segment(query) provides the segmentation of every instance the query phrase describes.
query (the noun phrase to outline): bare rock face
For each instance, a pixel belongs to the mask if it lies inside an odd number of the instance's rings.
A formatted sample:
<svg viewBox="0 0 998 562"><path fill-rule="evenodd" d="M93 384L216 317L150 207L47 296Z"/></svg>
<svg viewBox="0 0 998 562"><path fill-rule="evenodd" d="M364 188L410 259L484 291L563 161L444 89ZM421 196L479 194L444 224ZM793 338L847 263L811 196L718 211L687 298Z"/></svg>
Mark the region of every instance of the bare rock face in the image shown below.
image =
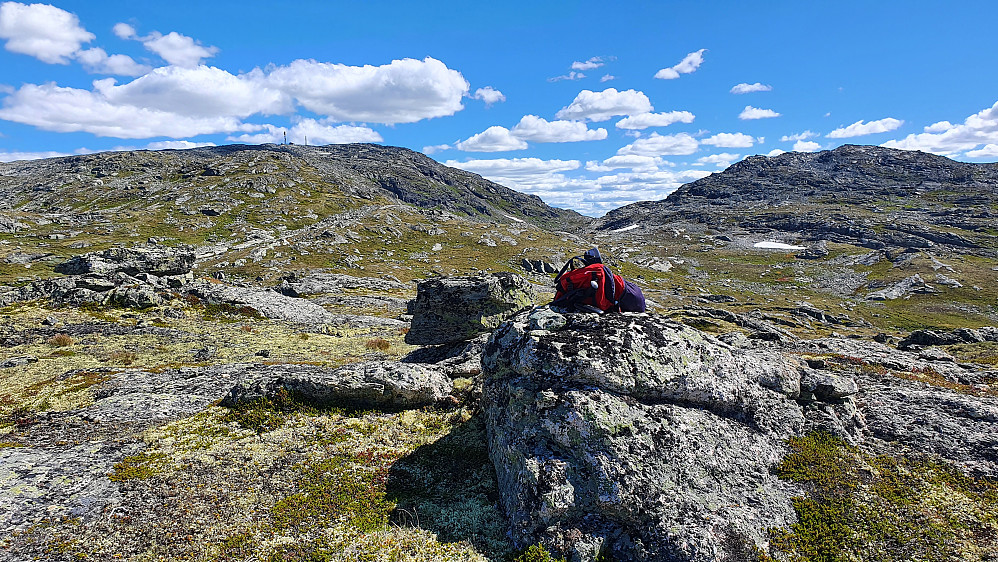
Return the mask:
<svg viewBox="0 0 998 562"><path fill-rule="evenodd" d="M786 453L785 439L821 427L855 442L863 426L850 395L858 390L853 381L816 372L774 351L736 349L695 329L649 314L565 315L565 326L555 331L540 328L560 324L536 321L525 312L495 331L483 352L484 398L490 455L495 466L514 542L519 548L539 542L574 561L591 561L604 554L620 560L741 560L754 546L767 543L766 528L793 524L795 517L790 498L801 493L770 471Z"/></svg>
<svg viewBox="0 0 998 562"><path fill-rule="evenodd" d="M100 252L94 252L76 256L54 268L56 272L68 275L98 274L109 275L120 272L133 276L143 273L159 276L171 276L188 274L192 269L195 261L195 252L188 250L176 250L168 248L113 248Z"/></svg>
<svg viewBox="0 0 998 562"><path fill-rule="evenodd" d="M412 316L411 329L406 335L405 342L414 345L438 345L468 340L481 333L491 331L516 312L533 304L534 292L529 283L521 277L512 273L498 273L488 275L465 277L442 277L421 282L417 288L417 296L411 307Z"/></svg>

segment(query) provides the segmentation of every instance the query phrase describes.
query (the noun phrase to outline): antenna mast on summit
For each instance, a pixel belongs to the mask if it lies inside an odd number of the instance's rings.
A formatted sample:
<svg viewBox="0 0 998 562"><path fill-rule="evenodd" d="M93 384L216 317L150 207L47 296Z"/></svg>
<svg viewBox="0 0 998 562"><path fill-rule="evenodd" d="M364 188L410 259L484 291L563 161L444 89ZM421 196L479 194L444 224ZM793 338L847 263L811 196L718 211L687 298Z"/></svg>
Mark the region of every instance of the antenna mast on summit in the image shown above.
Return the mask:
<svg viewBox="0 0 998 562"><path fill-rule="evenodd" d="M284 143L286 146L287 142L287 134L285 130L284 132Z"/></svg>
<svg viewBox="0 0 998 562"><path fill-rule="evenodd" d="M304 135L304 143L306 147L308 144L307 139L307 135Z"/></svg>

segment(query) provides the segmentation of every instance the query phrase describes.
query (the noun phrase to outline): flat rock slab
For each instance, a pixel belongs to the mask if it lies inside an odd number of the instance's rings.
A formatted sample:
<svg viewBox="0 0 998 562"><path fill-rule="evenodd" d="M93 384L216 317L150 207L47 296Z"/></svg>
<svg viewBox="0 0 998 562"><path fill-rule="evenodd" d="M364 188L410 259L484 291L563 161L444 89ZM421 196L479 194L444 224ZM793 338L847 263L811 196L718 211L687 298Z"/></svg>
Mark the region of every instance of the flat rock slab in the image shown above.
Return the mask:
<svg viewBox="0 0 998 562"><path fill-rule="evenodd" d="M318 324L333 323L336 317L321 306L305 299L290 297L272 290L243 287L205 282L201 282L190 286L189 291L200 299L212 304L223 304L238 308L245 308L267 318L281 320L301 324Z"/></svg>
<svg viewBox="0 0 998 562"><path fill-rule="evenodd" d="M451 381L441 370L430 365L389 361L379 361L347 365L336 369L321 369L283 370L262 372L234 387L223 401L223 405L231 405L273 395L282 390L288 391L299 398L322 405L340 405L389 409L417 408L445 403L453 388Z"/></svg>

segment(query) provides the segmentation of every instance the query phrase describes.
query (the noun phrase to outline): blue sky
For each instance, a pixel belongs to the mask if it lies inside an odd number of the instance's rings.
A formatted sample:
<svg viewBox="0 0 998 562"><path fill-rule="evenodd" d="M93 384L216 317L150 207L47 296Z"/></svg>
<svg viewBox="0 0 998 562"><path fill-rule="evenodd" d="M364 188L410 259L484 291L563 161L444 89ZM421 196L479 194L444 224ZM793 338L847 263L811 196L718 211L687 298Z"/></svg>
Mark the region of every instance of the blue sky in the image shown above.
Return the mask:
<svg viewBox="0 0 998 562"><path fill-rule="evenodd" d="M681 184L719 170L748 155L828 149L845 143L874 144L933 152L966 161L998 161L998 16L995 2L551 2L201 2L62 1L52 4L0 3L0 161L115 149L178 148L207 144L282 142L285 130L293 143L377 142L420 150L447 164L468 169L559 206L594 215L634 201L662 198Z"/></svg>

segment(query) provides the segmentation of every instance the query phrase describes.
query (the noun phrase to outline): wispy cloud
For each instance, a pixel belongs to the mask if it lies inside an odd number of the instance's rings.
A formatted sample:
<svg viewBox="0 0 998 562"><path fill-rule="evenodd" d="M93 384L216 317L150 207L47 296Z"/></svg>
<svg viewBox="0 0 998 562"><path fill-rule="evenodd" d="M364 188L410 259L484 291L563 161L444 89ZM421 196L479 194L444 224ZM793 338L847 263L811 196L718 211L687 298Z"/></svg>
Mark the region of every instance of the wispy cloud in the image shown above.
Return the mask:
<svg viewBox="0 0 998 562"><path fill-rule="evenodd" d="M740 83L731 88L730 93L735 94L744 94L756 92L766 92L772 90L772 86L757 82L753 84L744 83Z"/></svg>
<svg viewBox="0 0 998 562"><path fill-rule="evenodd" d="M703 54L707 49L700 49L700 50L689 53L677 64L671 67L660 69L654 76L654 78L661 79L674 79L679 78L681 74L687 74L695 72L703 62Z"/></svg>
<svg viewBox="0 0 998 562"><path fill-rule="evenodd" d="M768 118L773 118L781 116L781 114L770 109L766 109L756 108L750 105L745 107L743 111L739 114L738 118L742 120L752 120Z"/></svg>

